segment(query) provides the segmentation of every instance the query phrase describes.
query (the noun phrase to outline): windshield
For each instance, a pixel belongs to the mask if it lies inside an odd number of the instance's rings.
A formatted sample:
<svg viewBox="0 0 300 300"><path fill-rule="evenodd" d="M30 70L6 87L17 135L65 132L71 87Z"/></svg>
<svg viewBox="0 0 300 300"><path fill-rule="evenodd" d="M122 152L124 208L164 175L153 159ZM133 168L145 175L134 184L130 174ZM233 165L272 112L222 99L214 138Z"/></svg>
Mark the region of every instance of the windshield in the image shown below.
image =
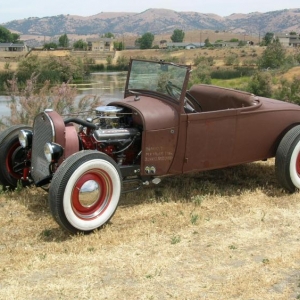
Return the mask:
<svg viewBox="0 0 300 300"><path fill-rule="evenodd" d="M163 62L154 62L133 60L129 77L128 86L128 90L146 90L152 92L158 92L170 96L175 100L179 101L185 80L188 68L187 66L181 66L172 64L168 64Z"/></svg>

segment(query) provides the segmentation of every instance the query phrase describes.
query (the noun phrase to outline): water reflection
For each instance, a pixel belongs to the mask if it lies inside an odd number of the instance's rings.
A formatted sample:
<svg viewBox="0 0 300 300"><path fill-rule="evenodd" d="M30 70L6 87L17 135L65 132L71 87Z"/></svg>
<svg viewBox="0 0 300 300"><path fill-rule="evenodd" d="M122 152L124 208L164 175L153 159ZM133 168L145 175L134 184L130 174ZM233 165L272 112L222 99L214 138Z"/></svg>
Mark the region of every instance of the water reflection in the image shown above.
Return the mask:
<svg viewBox="0 0 300 300"><path fill-rule="evenodd" d="M127 76L127 72L101 72L97 73L92 73L88 82L78 83L74 84L78 91L78 99L85 95L98 95L103 104L107 104L108 103L116 100L120 100L124 98L124 90ZM10 115L9 100L9 96L0 95L0 120L4 117Z"/></svg>
<svg viewBox="0 0 300 300"><path fill-rule="evenodd" d="M2 117L7 116L11 115L10 114L9 102L9 98L6 96L1 96L0 94L0 122L2 119Z"/></svg>
<svg viewBox="0 0 300 300"><path fill-rule="evenodd" d="M105 72L101 73L93 73L91 76L90 83L76 84L76 86L80 94L84 95L89 94L94 94L99 95L101 99L105 104L111 101L123 99L124 93L124 89L126 81L127 72Z"/></svg>

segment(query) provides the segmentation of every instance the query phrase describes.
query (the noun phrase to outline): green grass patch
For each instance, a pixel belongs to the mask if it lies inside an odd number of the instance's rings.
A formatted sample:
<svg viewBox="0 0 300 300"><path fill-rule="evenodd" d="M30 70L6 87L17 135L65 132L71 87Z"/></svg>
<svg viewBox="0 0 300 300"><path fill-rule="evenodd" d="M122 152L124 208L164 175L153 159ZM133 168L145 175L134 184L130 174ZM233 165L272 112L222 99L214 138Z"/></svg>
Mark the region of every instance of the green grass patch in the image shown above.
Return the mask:
<svg viewBox="0 0 300 300"><path fill-rule="evenodd" d="M244 76L246 77L242 77L231 79L212 79L212 84L215 85L228 88L238 89L242 90L246 90L246 89L251 78L252 77Z"/></svg>

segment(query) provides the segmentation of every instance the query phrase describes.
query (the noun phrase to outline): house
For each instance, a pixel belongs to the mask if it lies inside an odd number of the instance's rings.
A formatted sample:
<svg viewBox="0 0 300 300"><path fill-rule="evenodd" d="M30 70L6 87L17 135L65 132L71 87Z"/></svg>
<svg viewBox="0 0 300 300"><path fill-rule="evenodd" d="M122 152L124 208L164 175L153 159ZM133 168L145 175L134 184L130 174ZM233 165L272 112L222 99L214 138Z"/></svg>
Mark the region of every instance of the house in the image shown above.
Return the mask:
<svg viewBox="0 0 300 300"><path fill-rule="evenodd" d="M273 37L276 38L277 38L282 45L286 47L300 47L300 37L297 35L282 34L278 34Z"/></svg>
<svg viewBox="0 0 300 300"><path fill-rule="evenodd" d="M89 38L87 39L88 47L88 51L94 51L98 52L109 51L113 51L114 49L114 39L112 38Z"/></svg>
<svg viewBox="0 0 300 300"><path fill-rule="evenodd" d="M28 51L26 44L23 44L19 43L21 44L7 43L0 43L0 51L3 52L3 51L16 52Z"/></svg>
<svg viewBox="0 0 300 300"><path fill-rule="evenodd" d="M218 47L227 47L234 48L239 46L239 42L235 42L219 41L221 42L217 42L213 44L213 46Z"/></svg>
<svg viewBox="0 0 300 300"><path fill-rule="evenodd" d="M179 49L194 49L202 47L204 47L205 44L203 43L188 43L180 42L177 42L173 43L161 43L160 46L162 49L162 44L164 48L170 49L174 48Z"/></svg>

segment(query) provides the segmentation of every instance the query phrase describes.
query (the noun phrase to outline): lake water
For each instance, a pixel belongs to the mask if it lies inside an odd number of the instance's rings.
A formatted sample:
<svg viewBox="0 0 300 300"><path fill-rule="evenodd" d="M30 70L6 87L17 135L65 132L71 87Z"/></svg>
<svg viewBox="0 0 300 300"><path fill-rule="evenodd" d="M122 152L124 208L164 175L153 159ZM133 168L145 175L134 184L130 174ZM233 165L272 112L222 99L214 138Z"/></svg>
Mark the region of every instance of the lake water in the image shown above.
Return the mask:
<svg viewBox="0 0 300 300"><path fill-rule="evenodd" d="M102 73L92 73L91 77L89 82L76 84L78 92L78 98L82 97L89 94L94 95L99 95L101 100L104 105L112 101L119 100L124 98L124 89L126 81L127 72L104 72ZM9 97L7 96L0 95L0 120L4 117L10 115L9 102Z"/></svg>

